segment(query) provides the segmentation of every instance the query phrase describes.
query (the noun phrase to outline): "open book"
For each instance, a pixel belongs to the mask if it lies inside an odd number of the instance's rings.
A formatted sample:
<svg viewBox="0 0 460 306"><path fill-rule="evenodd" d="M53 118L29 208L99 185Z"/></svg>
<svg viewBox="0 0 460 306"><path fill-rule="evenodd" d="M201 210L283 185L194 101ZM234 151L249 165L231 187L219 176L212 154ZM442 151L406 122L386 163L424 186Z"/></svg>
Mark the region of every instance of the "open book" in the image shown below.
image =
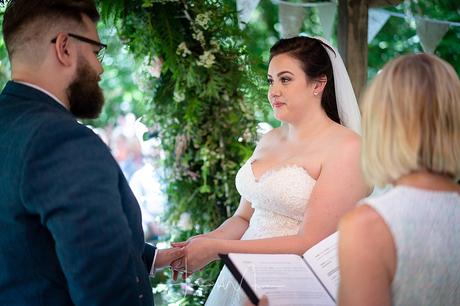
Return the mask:
<svg viewBox="0 0 460 306"><path fill-rule="evenodd" d="M336 232L311 248L301 256L290 254L254 254L232 253L225 255L219 255L251 301L257 306L260 296L267 295L270 306L293 305L335 305L338 291L339 277L337 249L338 245L338 233Z"/></svg>

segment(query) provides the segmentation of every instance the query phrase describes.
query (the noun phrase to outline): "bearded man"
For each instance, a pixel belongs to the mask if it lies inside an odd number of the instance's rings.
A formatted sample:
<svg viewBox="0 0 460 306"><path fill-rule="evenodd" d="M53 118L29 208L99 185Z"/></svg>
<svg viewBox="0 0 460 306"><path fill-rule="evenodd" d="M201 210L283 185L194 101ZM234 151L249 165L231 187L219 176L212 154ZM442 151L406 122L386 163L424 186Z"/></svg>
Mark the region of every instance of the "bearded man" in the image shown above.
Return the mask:
<svg viewBox="0 0 460 306"><path fill-rule="evenodd" d="M96 118L102 109L104 98L98 83L103 70L100 60L106 45L100 42L96 27L99 16L93 0L10 0L4 15L3 32L12 68L12 76L0 96L0 305L131 305L153 305L153 298L148 275L154 268L163 266L184 255L181 249L156 250L153 246L144 243L139 206L122 173L105 144L88 128L77 122L76 118Z"/></svg>

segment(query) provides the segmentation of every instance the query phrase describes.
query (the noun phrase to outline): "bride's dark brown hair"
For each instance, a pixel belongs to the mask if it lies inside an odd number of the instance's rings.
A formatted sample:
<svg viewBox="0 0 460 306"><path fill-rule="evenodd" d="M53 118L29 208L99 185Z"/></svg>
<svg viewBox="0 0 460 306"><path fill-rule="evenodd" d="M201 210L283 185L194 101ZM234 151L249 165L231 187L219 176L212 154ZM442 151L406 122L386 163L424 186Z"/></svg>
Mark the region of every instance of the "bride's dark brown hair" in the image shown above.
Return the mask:
<svg viewBox="0 0 460 306"><path fill-rule="evenodd" d="M333 52L335 51L324 43L317 39L303 36L299 36L280 40L271 47L270 52L270 56L269 63L275 55L286 54L298 60L302 63L302 68L308 80L316 80L323 76L326 76L327 82L322 95L321 104L328 117L341 125L341 121L338 112L335 92L333 70L329 56L325 48L329 48Z"/></svg>

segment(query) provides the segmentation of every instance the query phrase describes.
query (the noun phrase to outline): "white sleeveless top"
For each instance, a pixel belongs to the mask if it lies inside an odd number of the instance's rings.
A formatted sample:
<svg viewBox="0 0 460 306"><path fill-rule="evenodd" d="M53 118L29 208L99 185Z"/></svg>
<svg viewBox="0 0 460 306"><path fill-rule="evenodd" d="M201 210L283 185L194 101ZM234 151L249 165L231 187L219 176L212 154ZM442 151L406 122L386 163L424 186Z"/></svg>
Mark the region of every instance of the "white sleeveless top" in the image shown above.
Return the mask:
<svg viewBox="0 0 460 306"><path fill-rule="evenodd" d="M248 228L241 239L244 240L293 235L299 231L310 196L312 190L316 182L307 172L304 168L294 165L285 166L267 171L257 181L252 170L252 164L255 160L252 156L238 172L236 178L236 187L242 197L251 202L254 211ZM243 305L246 300L246 296L225 266L219 276L206 303L209 306Z"/></svg>
<svg viewBox="0 0 460 306"><path fill-rule="evenodd" d="M383 195L373 198L367 198L361 201L373 207L382 217L391 231L395 243L397 255L397 266L392 285L392 291L393 305L428 305L438 306L460 305L460 196L453 192L438 192L403 186L398 186Z"/></svg>

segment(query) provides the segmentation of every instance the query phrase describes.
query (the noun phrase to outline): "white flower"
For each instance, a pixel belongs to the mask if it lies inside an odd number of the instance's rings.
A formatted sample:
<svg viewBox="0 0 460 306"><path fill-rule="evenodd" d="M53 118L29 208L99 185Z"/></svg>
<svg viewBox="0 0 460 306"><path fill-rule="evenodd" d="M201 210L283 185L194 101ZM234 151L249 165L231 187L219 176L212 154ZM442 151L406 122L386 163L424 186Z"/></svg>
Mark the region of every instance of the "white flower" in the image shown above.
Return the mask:
<svg viewBox="0 0 460 306"><path fill-rule="evenodd" d="M199 60L197 64L206 68L210 68L214 63L215 62L215 58L214 53L213 55L211 51L206 51L201 55L199 56Z"/></svg>
<svg viewBox="0 0 460 306"><path fill-rule="evenodd" d="M205 44L205 38L203 32L201 30L197 30L199 31L196 31L196 33L193 33L192 36L195 40L199 41L202 46L206 45Z"/></svg>
<svg viewBox="0 0 460 306"><path fill-rule="evenodd" d="M191 54L191 52L188 48L185 42L182 42L178 47L176 51L176 54L183 56L181 57L186 57L186 56Z"/></svg>
<svg viewBox="0 0 460 306"><path fill-rule="evenodd" d="M205 12L207 13L198 14L196 17L195 22L204 29L208 29L209 25L210 17L210 12Z"/></svg>
<svg viewBox="0 0 460 306"><path fill-rule="evenodd" d="M181 230L186 231L193 229L193 226L191 221L191 217L190 213L186 212L185 212L181 214L180 217L179 221L177 225Z"/></svg>
<svg viewBox="0 0 460 306"><path fill-rule="evenodd" d="M210 44L212 48L212 50L217 51L219 50L219 42L217 40L213 39L211 39Z"/></svg>
<svg viewBox="0 0 460 306"><path fill-rule="evenodd" d="M181 102L185 100L185 94L181 91L176 91L175 90L173 98L175 102Z"/></svg>

